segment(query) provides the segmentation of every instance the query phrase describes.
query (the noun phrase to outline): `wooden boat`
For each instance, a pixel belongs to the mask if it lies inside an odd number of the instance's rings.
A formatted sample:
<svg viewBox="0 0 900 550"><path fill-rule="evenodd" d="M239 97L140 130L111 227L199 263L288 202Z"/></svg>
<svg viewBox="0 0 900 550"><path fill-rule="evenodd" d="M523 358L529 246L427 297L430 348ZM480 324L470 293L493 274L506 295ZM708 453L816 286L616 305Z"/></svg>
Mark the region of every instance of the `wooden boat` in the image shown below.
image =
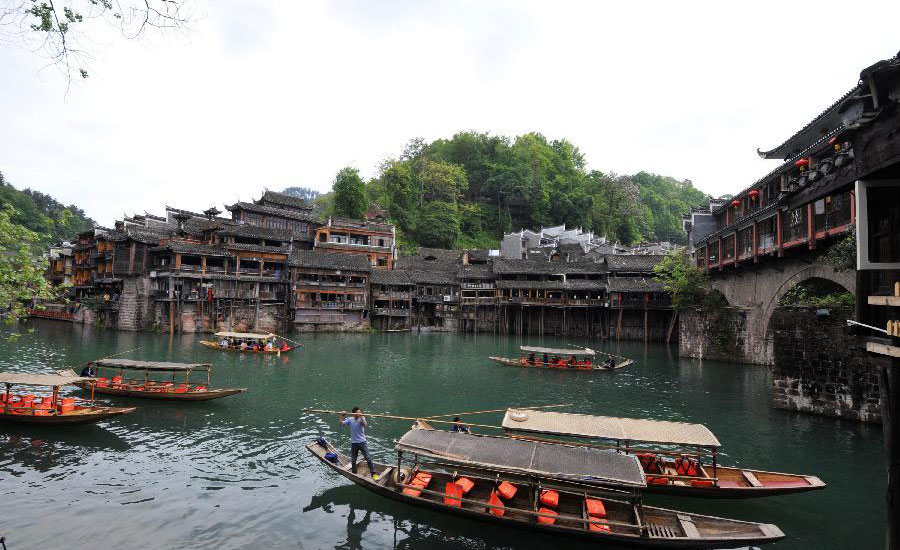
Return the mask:
<svg viewBox="0 0 900 550"><path fill-rule="evenodd" d="M717 450L722 445L705 425L678 422L596 416L546 411L509 409L501 425L511 436L540 441L560 441L539 437L544 436L597 440L607 443L594 445L636 455L640 462L647 482L646 491L683 496L711 498L746 498L772 496L822 489L827 485L815 476L781 473L717 465Z"/></svg>
<svg viewBox="0 0 900 550"><path fill-rule="evenodd" d="M622 361L615 362L616 356L599 352L612 360L612 366L608 363L595 364L590 359L599 353L589 348L577 349L561 349L527 346L520 346L520 358L515 359L494 356L488 357L493 361L502 365L520 367L540 368L573 371L619 370L633 364L633 360L625 358L618 358ZM548 358L545 362L543 358Z"/></svg>
<svg viewBox="0 0 900 550"><path fill-rule="evenodd" d="M264 350L265 343L273 341L278 337L274 334L247 333L233 332L218 332L214 335L219 339L216 341L201 340L199 343L207 347L224 351L230 351L246 353L255 353L279 355L296 349L300 345L289 346L285 349ZM249 345L256 344L259 350L246 349L242 349L240 345L242 341ZM229 342L229 346L223 346L219 343L226 338Z"/></svg>
<svg viewBox="0 0 900 550"><path fill-rule="evenodd" d="M357 473L352 473L348 458L323 439L307 445L307 449L324 464L353 482L384 497L412 505L476 520L609 544L657 548L724 548L759 545L774 542L785 536L775 525L741 521L644 506L634 488L643 484L640 466L632 456L608 451L431 430L411 430L397 442L398 465L375 464L376 479L369 471L364 460L358 463ZM566 470L568 464L585 465L593 473L601 473L604 484L620 477L620 489L599 486L594 479ZM519 443L531 443L531 453L509 447ZM403 464L404 451L415 455L412 467ZM629 458L633 463L630 468L623 467ZM437 460L433 462L422 461L422 457Z"/></svg>
<svg viewBox="0 0 900 550"><path fill-rule="evenodd" d="M80 388L102 394L161 400L194 401L206 401L244 392L247 388L211 388L211 364L195 364L141 361L122 359L101 359L93 362L97 376L73 383ZM198 371L206 373L205 382L191 381L191 374ZM164 379L151 379L151 373L161 373L172 374ZM101 369L109 371L110 376L100 377ZM73 376L77 375L72 371L68 371Z"/></svg>
<svg viewBox="0 0 900 550"><path fill-rule="evenodd" d="M92 400L88 401L59 395L59 387L70 385L86 380L71 373L37 374L0 373L0 383L5 384L5 392L0 395L0 422L11 422L37 424L79 424L95 422L135 411L136 407L111 407L98 405ZM51 390L50 394L45 390L42 395L11 393L12 386L46 387Z"/></svg>

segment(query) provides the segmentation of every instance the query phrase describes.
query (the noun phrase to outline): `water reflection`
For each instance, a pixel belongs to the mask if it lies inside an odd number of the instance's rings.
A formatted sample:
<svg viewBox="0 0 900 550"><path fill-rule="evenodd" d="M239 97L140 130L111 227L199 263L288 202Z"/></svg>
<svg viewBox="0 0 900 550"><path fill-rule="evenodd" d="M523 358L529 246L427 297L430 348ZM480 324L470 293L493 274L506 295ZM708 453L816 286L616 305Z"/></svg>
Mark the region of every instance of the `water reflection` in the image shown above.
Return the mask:
<svg viewBox="0 0 900 550"><path fill-rule="evenodd" d="M0 424L0 471L12 474L19 473L24 469L40 472L46 472L63 467L70 468L84 464L92 453L100 451L123 453L130 449L130 445L114 433L98 425L77 426L74 430L45 427L37 428L13 424Z"/></svg>

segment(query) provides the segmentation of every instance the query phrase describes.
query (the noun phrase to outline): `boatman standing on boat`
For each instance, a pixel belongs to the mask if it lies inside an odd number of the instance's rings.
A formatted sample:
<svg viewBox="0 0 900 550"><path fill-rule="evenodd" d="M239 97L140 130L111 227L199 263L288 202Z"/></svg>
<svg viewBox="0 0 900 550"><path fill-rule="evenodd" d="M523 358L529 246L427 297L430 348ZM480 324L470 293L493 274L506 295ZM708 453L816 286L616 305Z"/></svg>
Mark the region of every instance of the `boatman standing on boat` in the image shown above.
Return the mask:
<svg viewBox="0 0 900 550"><path fill-rule="evenodd" d="M352 410L353 417L346 419L344 413L340 413L340 424L350 427L351 437L351 472L355 474L357 471L357 462L358 454L361 452L368 465L370 473L375 480L379 477L375 474L374 466L369 454L365 432L365 428L367 428L367 423L359 406L354 406Z"/></svg>

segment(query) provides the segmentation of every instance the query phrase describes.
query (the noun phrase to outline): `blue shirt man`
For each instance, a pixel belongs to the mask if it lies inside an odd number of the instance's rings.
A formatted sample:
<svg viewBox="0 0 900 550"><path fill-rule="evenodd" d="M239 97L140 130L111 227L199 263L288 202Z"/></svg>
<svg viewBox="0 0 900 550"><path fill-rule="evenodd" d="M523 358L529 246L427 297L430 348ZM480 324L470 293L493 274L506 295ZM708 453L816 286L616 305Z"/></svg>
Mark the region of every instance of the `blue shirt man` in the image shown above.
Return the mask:
<svg viewBox="0 0 900 550"><path fill-rule="evenodd" d="M361 452L368 465L369 473L374 479L379 479L369 454L365 432L367 426L367 422L359 406L354 406L352 410L353 417L345 418L343 412L340 416L340 421L342 425L350 427L351 435L351 472L357 474L357 462L358 454Z"/></svg>

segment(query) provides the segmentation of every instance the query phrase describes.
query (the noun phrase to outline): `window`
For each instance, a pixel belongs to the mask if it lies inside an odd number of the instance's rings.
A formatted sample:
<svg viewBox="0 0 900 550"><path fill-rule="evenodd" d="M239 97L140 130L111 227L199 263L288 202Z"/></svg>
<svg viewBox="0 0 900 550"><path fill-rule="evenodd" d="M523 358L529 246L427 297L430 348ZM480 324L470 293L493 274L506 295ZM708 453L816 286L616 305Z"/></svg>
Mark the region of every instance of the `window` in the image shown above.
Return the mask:
<svg viewBox="0 0 900 550"><path fill-rule="evenodd" d="M378 246L380 247L384 247L385 245L385 241L383 238L379 238L378 241Z"/></svg>
<svg viewBox="0 0 900 550"><path fill-rule="evenodd" d="M388 261L387 258L383 258L383 257L377 259L377 266L383 267L388 265Z"/></svg>

